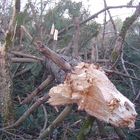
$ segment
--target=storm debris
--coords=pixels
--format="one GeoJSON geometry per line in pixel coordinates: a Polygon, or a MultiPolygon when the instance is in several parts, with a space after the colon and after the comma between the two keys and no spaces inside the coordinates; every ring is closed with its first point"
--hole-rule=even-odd
{"type": "Polygon", "coordinates": [[[118,127],[125,127],[134,128],[135,126],[135,122],[137,114],[133,103],[118,91],[111,81],[108,78],[102,68],[93,64],[90,64],[82,62],[77,65],[71,72],[67,74],[66,78],[63,84],[61,84],[50,89],[49,94],[50,97],[48,101],[52,106],[71,104],[76,103],[78,106],[78,110],[83,110],[87,112],[88,114],[108,123],[110,123],[118,127]]]}

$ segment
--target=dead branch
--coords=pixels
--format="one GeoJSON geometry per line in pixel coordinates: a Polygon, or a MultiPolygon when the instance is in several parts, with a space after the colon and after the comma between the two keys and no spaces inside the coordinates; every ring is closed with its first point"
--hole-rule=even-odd
{"type": "Polygon", "coordinates": [[[136,6],[129,6],[125,5],[121,5],[119,6],[109,6],[101,10],[93,15],[87,19],[81,22],[80,25],[82,25],[95,18],[99,16],[98,15],[105,11],[110,9],[114,9],[127,8],[136,8],[136,6]]]}
{"type": "Polygon", "coordinates": [[[17,65],[15,68],[14,72],[12,74],[12,78],[16,76],[15,75],[17,72],[21,64],[20,63],[18,64],[17,65]]]}
{"type": "MultiPolygon", "coordinates": [[[[121,54],[121,60],[122,66],[126,74],[126,75],[130,76],[130,74],[128,72],[124,62],[123,55],[123,51],[121,54]]],[[[130,79],[129,77],[129,79],[134,96],[135,95],[136,95],[134,84],[131,77],[130,79]]]]}
{"type": "Polygon", "coordinates": [[[32,62],[38,63],[41,61],[39,60],[38,60],[30,58],[23,58],[13,57],[15,58],[11,58],[12,63],[34,63],[32,62]]]}
{"type": "Polygon", "coordinates": [[[55,128],[64,120],[66,116],[69,116],[67,115],[71,112],[72,106],[70,105],[71,106],[66,106],[64,109],[54,121],[50,124],[46,130],[41,133],[40,132],[39,140],[42,139],[50,134],[54,128],[55,128]]]}
{"type": "Polygon", "coordinates": [[[18,72],[14,75],[11,77],[15,78],[31,70],[31,68],[26,68],[24,69],[19,72],[18,72]]]}
{"type": "Polygon", "coordinates": [[[133,101],[134,102],[139,99],[140,95],[140,89],[137,95],[133,101]]]}
{"type": "Polygon", "coordinates": [[[31,58],[37,60],[44,61],[44,59],[30,54],[26,54],[22,52],[15,51],[11,51],[10,53],[15,55],[16,56],[28,58],[31,58]]]}
{"type": "Polygon", "coordinates": [[[105,72],[110,73],[114,73],[118,75],[121,75],[127,78],[132,78],[132,79],[140,81],[140,79],[126,74],[113,70],[104,69],[105,72]]]}
{"type": "Polygon", "coordinates": [[[54,76],[49,75],[46,80],[41,83],[36,89],[23,100],[21,104],[26,104],[31,102],[33,98],[41,92],[51,81],[52,83],[53,77],[54,76]]]}
{"type": "Polygon", "coordinates": [[[133,66],[140,70],[140,66],[139,66],[135,64],[127,61],[123,61],[129,65],[133,66]]]}
{"type": "Polygon", "coordinates": [[[43,128],[41,131],[42,132],[44,132],[47,126],[48,120],[47,110],[46,109],[44,105],[42,103],[41,107],[42,106],[44,113],[44,118],[45,120],[43,128]]]}
{"type": "Polygon", "coordinates": [[[36,46],[39,51],[46,57],[50,59],[59,66],[62,70],[67,71],[71,70],[71,67],[69,63],[68,63],[61,57],[53,51],[49,49],[49,48],[44,46],[41,42],[37,42],[36,46]]]}

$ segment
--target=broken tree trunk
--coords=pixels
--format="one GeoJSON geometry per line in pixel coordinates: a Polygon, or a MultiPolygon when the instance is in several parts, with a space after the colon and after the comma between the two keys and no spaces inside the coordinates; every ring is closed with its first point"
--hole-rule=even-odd
{"type": "Polygon", "coordinates": [[[78,66],[74,67],[74,70],[67,74],[64,84],[61,84],[52,88],[49,93],[50,98],[48,102],[49,103],[54,106],[61,105],[72,104],[74,103],[78,105],[78,110],[83,110],[87,112],[88,114],[113,125],[119,127],[125,127],[134,128],[135,119],[137,114],[134,107],[134,104],[132,103],[118,91],[111,81],[108,79],[103,70],[98,66],[93,65],[95,64],[89,64],[82,62],[84,63],[79,63],[78,66]]]}

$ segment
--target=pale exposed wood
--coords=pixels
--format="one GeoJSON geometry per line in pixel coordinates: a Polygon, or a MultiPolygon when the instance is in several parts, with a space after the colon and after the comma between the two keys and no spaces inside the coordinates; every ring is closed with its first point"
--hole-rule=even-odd
{"type": "Polygon", "coordinates": [[[61,84],[55,87],[51,88],[50,93],[49,91],[50,98],[48,102],[49,103],[54,106],[59,105],[71,104],[76,103],[78,106],[78,110],[84,110],[89,114],[99,119],[112,124],[119,127],[128,127],[133,128],[137,113],[136,114],[135,108],[133,103],[119,92],[113,84],[107,77],[104,72],[103,69],[98,66],[91,64],[84,63],[80,63],[79,65],[74,68],[74,69],[71,73],[67,74],[64,84],[61,84]]]}

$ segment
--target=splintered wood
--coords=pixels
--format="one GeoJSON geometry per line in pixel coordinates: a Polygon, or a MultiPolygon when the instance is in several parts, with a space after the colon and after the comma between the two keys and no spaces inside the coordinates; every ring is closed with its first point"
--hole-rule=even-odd
{"type": "Polygon", "coordinates": [[[105,74],[101,67],[95,66],[94,64],[90,64],[84,63],[82,62],[72,70],[72,72],[67,74],[64,84],[61,84],[50,89],[49,94],[50,97],[48,101],[52,106],[71,104],[76,103],[78,106],[78,110],[84,110],[89,114],[99,119],[112,124],[118,127],[125,127],[134,128],[137,114],[133,103],[119,92],[113,84],[108,78],[105,74]]]}

